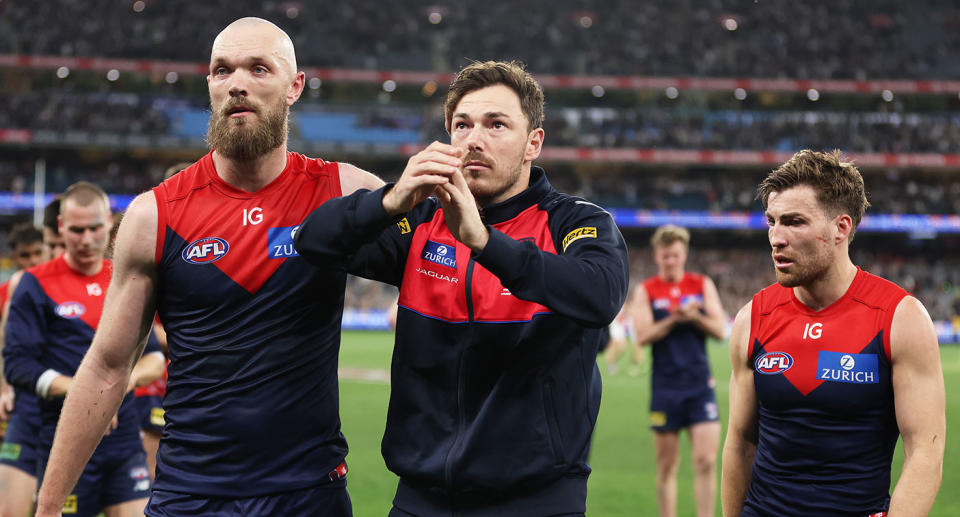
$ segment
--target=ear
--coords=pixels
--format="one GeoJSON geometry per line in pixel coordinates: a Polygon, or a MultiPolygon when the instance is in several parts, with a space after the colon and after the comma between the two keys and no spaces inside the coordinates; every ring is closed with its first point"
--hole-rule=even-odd
{"type": "Polygon", "coordinates": [[[837,232],[835,236],[835,244],[839,244],[843,241],[849,239],[850,234],[854,228],[852,218],[847,214],[842,214],[837,216],[834,220],[837,232]]]}
{"type": "Polygon", "coordinates": [[[536,128],[529,133],[524,158],[524,162],[531,162],[540,156],[545,133],[542,128],[536,128]]]}
{"type": "Polygon", "coordinates": [[[58,232],[60,235],[64,235],[63,219],[62,215],[58,215],[57,218],[57,222],[58,232]]]}
{"type": "Polygon", "coordinates": [[[286,102],[288,106],[292,106],[300,97],[305,87],[305,75],[303,71],[298,71],[295,76],[286,96],[286,102]]]}

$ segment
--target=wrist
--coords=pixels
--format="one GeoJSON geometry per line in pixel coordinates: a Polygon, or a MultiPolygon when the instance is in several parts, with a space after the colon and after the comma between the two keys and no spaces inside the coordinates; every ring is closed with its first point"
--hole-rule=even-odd
{"type": "Polygon", "coordinates": [[[481,253],[486,246],[489,241],[490,235],[486,228],[484,227],[481,232],[476,238],[472,239],[470,243],[464,243],[476,254],[481,253]]]}
{"type": "Polygon", "coordinates": [[[395,189],[392,185],[388,185],[385,192],[382,197],[381,202],[384,211],[391,217],[397,216],[406,211],[399,206],[399,202],[396,198],[395,189]]]}

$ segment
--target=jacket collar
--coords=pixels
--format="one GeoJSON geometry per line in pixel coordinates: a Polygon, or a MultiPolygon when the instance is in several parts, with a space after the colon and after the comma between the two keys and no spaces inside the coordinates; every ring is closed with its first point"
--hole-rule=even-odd
{"type": "Polygon", "coordinates": [[[527,189],[513,197],[499,203],[489,205],[481,209],[481,216],[486,224],[496,224],[516,217],[519,213],[533,205],[538,203],[553,189],[546,177],[545,171],[540,167],[532,165],[530,175],[530,184],[527,189]]]}

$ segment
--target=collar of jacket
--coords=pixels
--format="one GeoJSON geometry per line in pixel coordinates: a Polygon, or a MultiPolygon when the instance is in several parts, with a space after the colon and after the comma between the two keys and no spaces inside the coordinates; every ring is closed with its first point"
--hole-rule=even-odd
{"type": "Polygon", "coordinates": [[[527,189],[513,197],[499,203],[489,205],[481,209],[481,216],[486,224],[496,224],[516,217],[519,213],[533,205],[538,203],[553,189],[546,177],[545,171],[540,167],[532,165],[530,175],[530,184],[527,189]]]}

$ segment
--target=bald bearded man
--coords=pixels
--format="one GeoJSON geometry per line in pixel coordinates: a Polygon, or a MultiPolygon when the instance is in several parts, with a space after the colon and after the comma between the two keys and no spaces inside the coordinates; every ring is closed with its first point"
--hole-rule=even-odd
{"type": "Polygon", "coordinates": [[[294,49],[289,37],[271,22],[245,17],[229,25],[214,40],[207,79],[212,112],[208,132],[210,154],[132,202],[117,235],[114,272],[100,326],[66,401],[38,501],[37,517],[58,516],[69,491],[118,407],[134,360],[138,357],[157,310],[167,332],[170,360],[164,405],[166,424],[158,453],[157,478],[145,515],[313,515],[350,516],[352,512],[346,489],[346,441],[340,431],[336,362],[338,356],[345,273],[312,268],[293,250],[293,234],[306,215],[329,198],[382,186],[380,179],[351,165],[309,158],[287,150],[287,118],[304,87],[304,74],[297,71],[294,49]]]}

